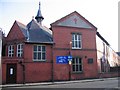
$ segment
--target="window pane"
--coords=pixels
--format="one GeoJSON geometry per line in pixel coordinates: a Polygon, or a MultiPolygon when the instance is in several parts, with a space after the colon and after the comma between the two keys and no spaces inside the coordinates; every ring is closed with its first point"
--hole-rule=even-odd
{"type": "Polygon", "coordinates": [[[75,59],[73,57],[72,62],[74,65],[75,63],[75,59]]]}
{"type": "Polygon", "coordinates": [[[37,59],[37,53],[34,53],[34,59],[37,59]]]}
{"type": "Polygon", "coordinates": [[[74,41],[74,36],[76,35],[72,34],[72,41],[74,41]]]}
{"type": "Polygon", "coordinates": [[[18,57],[20,57],[20,54],[18,54],[18,57]]]}
{"type": "Polygon", "coordinates": [[[38,53],[38,59],[41,60],[41,53],[38,53]]]}
{"type": "Polygon", "coordinates": [[[45,53],[42,53],[42,59],[45,60],[45,53]]]}
{"type": "Polygon", "coordinates": [[[38,51],[41,51],[41,46],[38,46],[38,51]]]}
{"type": "Polygon", "coordinates": [[[73,71],[75,71],[75,65],[73,65],[72,68],[73,71]]]}
{"type": "Polygon", "coordinates": [[[42,46],[42,51],[45,51],[45,46],[42,46]]]}
{"type": "Polygon", "coordinates": [[[21,45],[19,43],[18,48],[19,50],[21,46],[21,45]]]}
{"type": "Polygon", "coordinates": [[[72,41],[72,47],[74,47],[74,41],[72,41]]]}
{"type": "Polygon", "coordinates": [[[80,63],[79,62],[79,60],[78,62],[79,58],[76,58],[76,64],[80,63]]]}
{"type": "Polygon", "coordinates": [[[79,58],[79,62],[81,65],[81,58],[79,58]]]}
{"type": "Polygon", "coordinates": [[[77,40],[77,33],[75,36],[75,40],[77,40]]]}
{"type": "Polygon", "coordinates": [[[75,46],[77,49],[77,41],[75,41],[75,46]]]}
{"type": "Polygon", "coordinates": [[[17,51],[20,52],[20,50],[17,51]]]}
{"type": "Polygon", "coordinates": [[[77,64],[76,67],[76,71],[80,71],[79,70],[78,68],[79,68],[77,64]]]}
{"type": "Polygon", "coordinates": [[[82,65],[79,65],[79,71],[82,71],[82,65]]]}
{"type": "Polygon", "coordinates": [[[80,49],[81,45],[80,41],[78,41],[78,42],[78,46],[80,49]]]}
{"type": "Polygon", "coordinates": [[[34,51],[37,51],[37,46],[34,46],[34,51]]]}
{"type": "Polygon", "coordinates": [[[78,40],[80,40],[80,35],[78,35],[78,40]]]}

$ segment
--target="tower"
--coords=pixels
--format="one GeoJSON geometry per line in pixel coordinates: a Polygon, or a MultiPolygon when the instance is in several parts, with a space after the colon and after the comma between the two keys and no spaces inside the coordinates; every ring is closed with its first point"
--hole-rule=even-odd
{"type": "Polygon", "coordinates": [[[44,18],[41,13],[40,5],[40,1],[39,3],[39,8],[37,14],[35,18],[37,21],[37,22],[41,24],[41,23],[44,18]]]}

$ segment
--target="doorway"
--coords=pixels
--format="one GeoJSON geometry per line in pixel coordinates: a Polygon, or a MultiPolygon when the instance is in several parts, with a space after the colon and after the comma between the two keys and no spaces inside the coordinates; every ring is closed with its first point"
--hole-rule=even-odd
{"type": "Polygon", "coordinates": [[[7,70],[6,75],[6,83],[8,84],[12,84],[16,83],[16,79],[17,69],[17,64],[7,64],[7,68],[6,72],[7,70]]]}

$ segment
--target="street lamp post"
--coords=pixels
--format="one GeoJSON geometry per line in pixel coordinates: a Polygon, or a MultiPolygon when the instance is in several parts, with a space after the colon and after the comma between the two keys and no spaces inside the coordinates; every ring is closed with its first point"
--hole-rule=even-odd
{"type": "Polygon", "coordinates": [[[70,45],[69,50],[69,59],[68,57],[69,65],[69,80],[71,80],[71,68],[72,60],[71,56],[72,58],[71,53],[71,46],[72,42],[70,42],[70,43],[69,47],[70,45]]]}

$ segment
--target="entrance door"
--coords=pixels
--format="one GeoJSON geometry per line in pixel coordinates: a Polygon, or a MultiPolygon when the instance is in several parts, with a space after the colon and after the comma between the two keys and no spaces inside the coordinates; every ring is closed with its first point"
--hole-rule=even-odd
{"type": "Polygon", "coordinates": [[[6,83],[9,84],[7,83],[11,84],[16,83],[16,76],[17,68],[17,64],[7,64],[7,68],[6,72],[7,70],[6,75],[6,83]]]}

